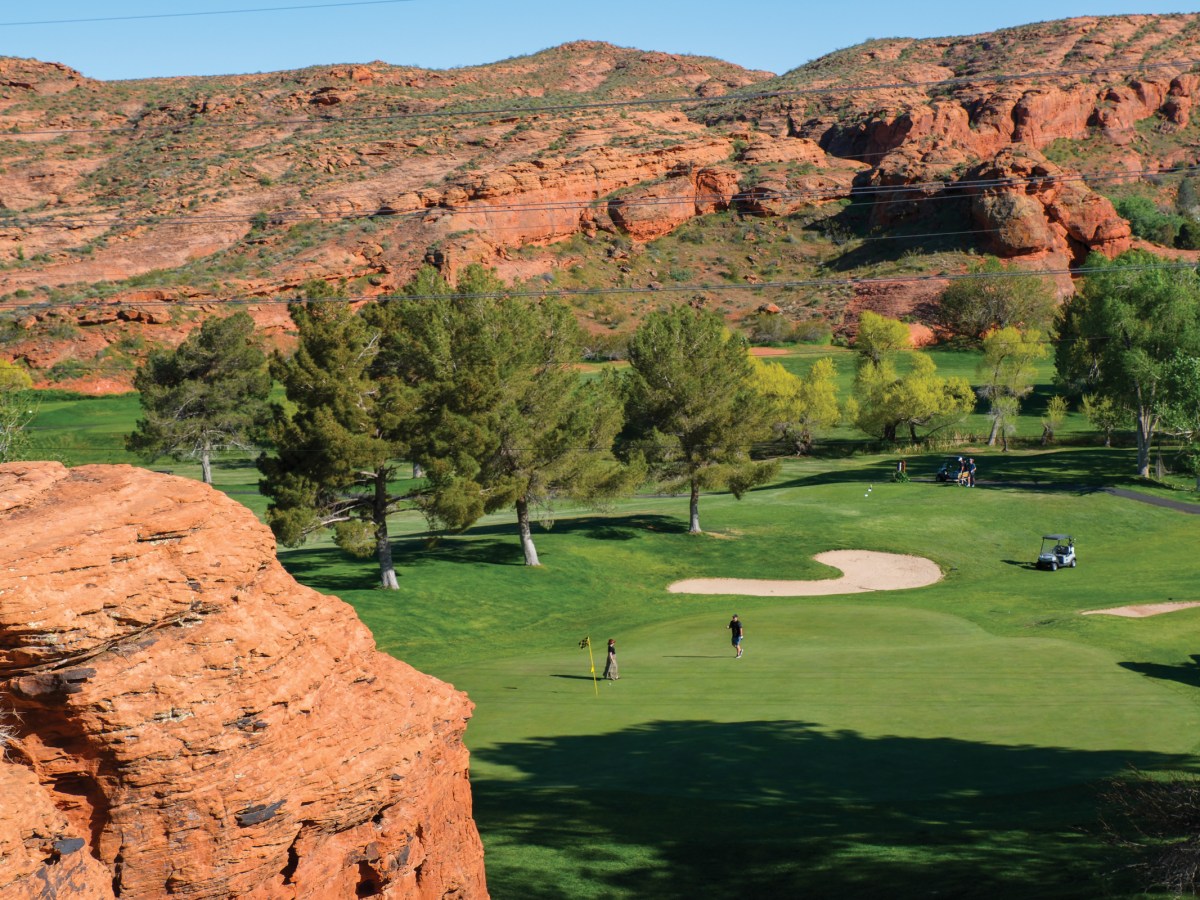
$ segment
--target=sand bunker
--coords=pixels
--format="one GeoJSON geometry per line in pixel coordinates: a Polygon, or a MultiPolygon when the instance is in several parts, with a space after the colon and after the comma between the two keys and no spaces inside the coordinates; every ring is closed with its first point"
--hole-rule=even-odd
{"type": "Polygon", "coordinates": [[[668,591],[678,593],[792,597],[858,593],[873,591],[906,589],[930,585],[942,579],[942,572],[933,561],[921,557],[863,550],[840,550],[821,553],[814,557],[817,561],[841,570],[843,574],[840,578],[809,581],[718,578],[682,580],[669,585],[668,591]]]}
{"type": "Polygon", "coordinates": [[[1133,618],[1142,618],[1200,606],[1200,601],[1183,601],[1179,602],[1167,602],[1126,606],[1114,608],[1085,611],[1081,613],[1084,615],[1108,615],[1133,618]]]}

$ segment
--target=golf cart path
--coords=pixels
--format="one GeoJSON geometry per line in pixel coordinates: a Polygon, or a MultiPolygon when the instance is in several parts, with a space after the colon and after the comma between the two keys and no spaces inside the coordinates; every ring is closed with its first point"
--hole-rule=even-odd
{"type": "MultiPolygon", "coordinates": [[[[1128,489],[1090,484],[1058,482],[1027,482],[989,481],[979,480],[977,487],[1008,488],[1086,492],[1100,492],[1146,504],[1194,515],[1200,515],[1200,503],[1194,503],[1146,494],[1128,489]]],[[[934,479],[920,479],[932,483],[934,479]]]]}
{"type": "Polygon", "coordinates": [[[1200,504],[1191,503],[1149,495],[1121,488],[1107,487],[1102,490],[1112,495],[1182,512],[1187,514],[1200,515],[1200,504]]]}
{"type": "Polygon", "coordinates": [[[944,576],[936,563],[922,557],[866,550],[835,550],[817,554],[813,559],[844,572],[839,578],[806,581],[721,578],[687,579],[670,584],[667,591],[675,593],[777,597],[816,596],[914,588],[936,583],[944,576]]]}

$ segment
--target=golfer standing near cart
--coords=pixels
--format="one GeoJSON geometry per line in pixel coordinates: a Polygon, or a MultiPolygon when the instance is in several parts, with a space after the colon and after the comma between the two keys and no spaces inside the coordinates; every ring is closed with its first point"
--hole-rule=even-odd
{"type": "Polygon", "coordinates": [[[738,615],[734,614],[727,627],[731,632],[731,642],[736,652],[735,658],[741,658],[743,653],[742,642],[744,631],[743,626],[739,619],[738,615]]]}

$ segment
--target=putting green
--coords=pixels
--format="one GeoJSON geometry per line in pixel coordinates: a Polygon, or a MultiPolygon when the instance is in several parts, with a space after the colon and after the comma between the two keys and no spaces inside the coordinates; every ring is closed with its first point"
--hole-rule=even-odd
{"type": "MultiPolygon", "coordinates": [[[[1190,697],[1126,669],[1102,650],[1060,639],[996,637],[958,616],[903,607],[878,608],[825,601],[797,605],[739,601],[746,632],[744,659],[734,660],[723,619],[710,614],[617,634],[622,677],[618,683],[599,682],[599,697],[588,676],[587,655],[578,649],[467,666],[447,674],[479,704],[468,732],[476,778],[554,778],[548,771],[524,771],[508,754],[513,747],[567,735],[612,735],[667,721],[718,723],[787,722],[827,735],[850,732],[864,739],[906,738],[915,754],[929,740],[949,740],[996,747],[1055,748],[1080,752],[1096,764],[1015,772],[999,766],[972,774],[974,789],[983,792],[1026,791],[1085,781],[1116,772],[1140,754],[1187,754],[1196,747],[1200,712],[1190,697]]],[[[678,766],[703,765],[703,746],[639,767],[616,765],[629,787],[647,791],[687,792],[689,781],[670,772],[678,766]]],[[[877,801],[897,795],[919,797],[930,785],[869,771],[846,773],[849,778],[878,784],[871,792],[877,801]]],[[[563,756],[561,770],[593,771],[595,760],[563,756]]]]}

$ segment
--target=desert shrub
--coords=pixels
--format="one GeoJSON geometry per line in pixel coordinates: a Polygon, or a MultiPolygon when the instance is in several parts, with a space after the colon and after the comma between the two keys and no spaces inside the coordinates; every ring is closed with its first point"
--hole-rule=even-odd
{"type": "Polygon", "coordinates": [[[1174,246],[1180,228],[1184,221],[1180,216],[1164,212],[1150,198],[1143,196],[1132,196],[1116,200],[1114,205],[1118,214],[1127,220],[1134,235],[1143,239],[1165,246],[1174,246]]]}

